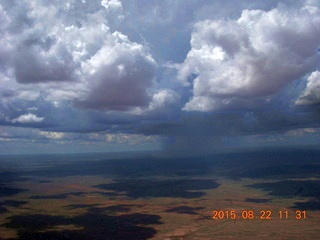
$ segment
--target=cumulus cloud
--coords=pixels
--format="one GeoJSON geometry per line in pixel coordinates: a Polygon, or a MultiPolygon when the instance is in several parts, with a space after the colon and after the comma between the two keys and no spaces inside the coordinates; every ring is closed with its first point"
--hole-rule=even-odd
{"type": "Polygon", "coordinates": [[[193,98],[185,105],[184,110],[209,111],[220,108],[243,99],[252,99],[272,95],[289,83],[302,77],[316,68],[320,55],[316,52],[320,45],[320,9],[316,6],[307,4],[299,9],[291,8],[285,5],[280,5],[276,8],[269,11],[257,10],[244,10],[240,18],[236,20],[206,20],[197,23],[191,37],[191,48],[184,62],[178,69],[178,77],[184,85],[193,85],[193,98]],[[190,84],[190,76],[194,74],[197,76],[190,84]]]}
{"type": "Polygon", "coordinates": [[[152,56],[145,51],[142,45],[130,42],[126,36],[118,32],[114,32],[109,39],[110,43],[101,48],[94,56],[82,65],[90,90],[87,96],[83,101],[79,101],[78,105],[83,107],[95,109],[127,110],[133,107],[143,106],[147,106],[150,100],[147,90],[151,87],[157,64],[153,59],[152,56]]]}
{"type": "Polygon", "coordinates": [[[180,98],[178,94],[172,90],[170,89],[160,89],[160,90],[156,92],[153,96],[149,106],[149,110],[157,110],[162,109],[166,110],[171,107],[175,105],[179,99],[180,98]]]}
{"type": "Polygon", "coordinates": [[[129,40],[127,36],[117,31],[111,30],[117,25],[113,19],[122,20],[122,3],[117,0],[105,0],[101,1],[70,1],[45,3],[38,1],[20,1],[13,5],[6,1],[0,5],[0,19],[4,21],[0,30],[2,34],[0,38],[0,52],[7,56],[0,61],[5,68],[2,72],[8,79],[17,81],[17,85],[7,82],[5,88],[18,90],[23,85],[30,85],[37,84],[36,92],[31,88],[24,88],[24,96],[40,96],[47,101],[55,102],[68,100],[77,102],[78,106],[85,108],[115,110],[127,110],[133,107],[147,106],[151,99],[148,90],[152,85],[157,63],[142,45],[129,40]]]}
{"type": "Polygon", "coordinates": [[[290,104],[297,99],[296,104],[317,104],[319,100],[319,80],[316,68],[319,63],[319,1],[261,0],[254,1],[248,0],[198,0],[157,1],[141,0],[50,0],[23,0],[19,1],[1,0],[0,6],[0,125],[7,129],[11,128],[14,135],[1,137],[13,142],[20,138],[26,143],[31,138],[39,143],[80,144],[79,146],[98,144],[104,152],[105,146],[128,145],[132,146],[153,144],[152,136],[163,136],[158,139],[175,139],[175,147],[192,152],[209,152],[215,146],[223,145],[224,136],[242,136],[248,134],[293,131],[297,128],[304,129],[317,127],[319,122],[317,114],[302,111],[318,108],[295,108],[290,104]],[[302,91],[303,81],[298,81],[285,88],[291,81],[308,76],[306,88],[302,91]],[[180,110],[208,112],[221,109],[211,114],[195,112],[187,113],[180,110]],[[272,112],[274,105],[281,110],[276,114],[272,112]],[[177,69],[180,83],[176,81],[177,69]],[[237,113],[231,110],[237,108],[237,113]]]}
{"type": "Polygon", "coordinates": [[[49,47],[51,49],[44,49],[36,45],[37,44],[33,42],[31,46],[25,46],[25,44],[17,49],[14,55],[14,65],[16,80],[21,83],[35,83],[53,81],[71,81],[73,78],[73,73],[75,66],[71,54],[67,51],[65,47],[57,45],[49,47]]]}
{"type": "Polygon", "coordinates": [[[44,117],[38,117],[37,115],[30,113],[22,115],[20,115],[20,116],[16,118],[11,121],[13,123],[38,123],[43,121],[44,119],[44,117]]]}
{"type": "Polygon", "coordinates": [[[122,5],[120,1],[116,0],[102,0],[101,3],[101,5],[107,9],[107,10],[111,9],[115,9],[116,10],[121,9],[122,11],[122,5]]]}
{"type": "Polygon", "coordinates": [[[0,41],[5,43],[0,48],[4,58],[8,67],[13,69],[14,74],[16,81],[23,83],[45,82],[52,81],[63,81],[70,80],[73,74],[74,64],[71,54],[66,48],[62,38],[58,36],[63,26],[57,19],[57,15],[58,9],[52,6],[45,6],[33,1],[20,1],[14,4],[4,1],[2,7],[8,18],[7,23],[2,30],[3,32],[0,41]]]}
{"type": "Polygon", "coordinates": [[[296,102],[297,105],[308,105],[319,104],[320,102],[320,72],[318,71],[314,71],[307,79],[307,83],[306,87],[303,92],[299,97],[297,101],[296,102]]]}

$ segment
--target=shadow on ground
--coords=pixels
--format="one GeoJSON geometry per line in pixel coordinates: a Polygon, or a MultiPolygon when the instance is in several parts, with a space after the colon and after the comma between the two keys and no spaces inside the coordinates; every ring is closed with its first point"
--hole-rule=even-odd
{"type": "Polygon", "coordinates": [[[255,203],[266,203],[271,201],[272,199],[257,198],[246,198],[245,200],[246,202],[255,203]]]}
{"type": "Polygon", "coordinates": [[[8,187],[4,185],[0,184],[0,195],[1,199],[3,197],[5,197],[11,196],[25,191],[27,190],[19,188],[12,187],[8,187]]]}
{"type": "Polygon", "coordinates": [[[315,200],[317,199],[309,201],[303,202],[296,202],[292,208],[302,210],[300,209],[305,210],[320,210],[320,200],[315,200]]]}
{"type": "Polygon", "coordinates": [[[161,180],[147,179],[132,179],[130,180],[120,180],[113,183],[105,184],[101,184],[94,187],[96,187],[105,190],[110,190],[114,191],[120,195],[124,194],[128,197],[134,199],[138,198],[157,197],[164,197],[187,198],[196,198],[205,195],[205,193],[198,190],[213,189],[218,188],[219,184],[212,180],[204,179],[165,179],[161,180]]]}
{"type": "Polygon", "coordinates": [[[152,237],[156,234],[156,230],[148,225],[161,224],[160,220],[160,216],[156,215],[144,214],[137,213],[133,214],[124,214],[117,216],[106,215],[107,209],[95,207],[88,209],[87,213],[73,217],[57,216],[37,214],[33,215],[18,215],[10,217],[6,223],[1,226],[18,230],[18,237],[11,240],[58,240],[87,240],[91,239],[100,240],[106,240],[110,239],[117,240],[123,240],[127,239],[140,240],[148,239],[152,237]],[[77,229],[73,229],[67,230],[69,226],[77,226],[77,229]],[[59,226],[64,226],[63,230],[58,230],[59,226]]]}
{"type": "Polygon", "coordinates": [[[71,196],[82,196],[88,194],[87,192],[71,192],[69,193],[58,194],[52,195],[47,195],[35,196],[31,196],[30,199],[39,199],[37,200],[41,199],[45,200],[52,199],[65,199],[71,196]]]}
{"type": "Polygon", "coordinates": [[[22,201],[8,200],[3,200],[5,201],[0,201],[0,214],[3,213],[9,212],[8,211],[7,207],[10,207],[17,208],[27,203],[26,201],[22,201]]]}
{"type": "Polygon", "coordinates": [[[310,198],[314,199],[303,202],[296,202],[293,208],[296,208],[306,210],[320,210],[320,181],[312,180],[287,180],[285,181],[281,181],[265,183],[261,183],[250,185],[248,186],[251,187],[261,189],[268,192],[269,195],[273,196],[289,198],[298,198],[296,197],[305,198],[310,198]]]}
{"type": "Polygon", "coordinates": [[[166,210],[165,212],[171,212],[181,214],[198,214],[197,211],[203,209],[203,207],[194,207],[184,206],[181,206],[172,208],[166,210]]]}

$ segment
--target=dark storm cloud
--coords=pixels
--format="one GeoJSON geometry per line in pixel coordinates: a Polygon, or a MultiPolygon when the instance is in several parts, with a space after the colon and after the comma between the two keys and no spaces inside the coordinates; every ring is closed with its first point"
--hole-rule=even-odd
{"type": "MultiPolygon", "coordinates": [[[[291,130],[309,128],[311,129],[320,127],[319,121],[319,117],[315,116],[315,108],[301,108],[288,111],[271,109],[267,110],[259,110],[249,111],[241,110],[230,112],[220,112],[212,114],[195,113],[191,114],[185,114],[181,121],[168,122],[157,124],[152,124],[142,127],[139,131],[146,135],[156,135],[165,137],[165,148],[173,152],[179,152],[185,155],[194,155],[211,153],[222,149],[225,144],[224,142],[226,137],[237,137],[261,135],[283,134],[287,135],[291,130]]],[[[242,144],[240,141],[238,144],[242,144]]]]}
{"type": "Polygon", "coordinates": [[[238,108],[226,110],[222,110],[211,113],[194,112],[192,113],[182,113],[181,118],[171,121],[166,121],[161,123],[151,124],[146,126],[142,126],[139,131],[147,135],[180,136],[186,137],[193,136],[200,138],[203,136],[210,136],[214,137],[250,135],[268,133],[283,133],[294,129],[305,128],[317,128],[320,126],[318,113],[320,108],[315,106],[289,107],[285,102],[281,107],[281,103],[279,99],[276,101],[263,105],[259,107],[255,106],[254,108],[238,108]]]}

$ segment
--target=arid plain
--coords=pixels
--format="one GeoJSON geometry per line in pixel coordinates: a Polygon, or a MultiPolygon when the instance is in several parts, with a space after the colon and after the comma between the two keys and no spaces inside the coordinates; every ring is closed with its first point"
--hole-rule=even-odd
{"type": "Polygon", "coordinates": [[[108,155],[99,154],[93,155],[47,155],[10,157],[6,156],[1,157],[0,212],[0,239],[142,239],[306,239],[316,239],[320,234],[320,166],[318,159],[320,152],[315,149],[263,149],[210,155],[199,157],[166,158],[155,153],[108,155]],[[213,219],[213,210],[220,211],[220,216],[213,219]],[[247,216],[248,211],[253,211],[254,217],[247,216]],[[261,216],[265,211],[270,215],[266,218],[261,216]],[[233,210],[236,216],[226,216],[233,210]]]}

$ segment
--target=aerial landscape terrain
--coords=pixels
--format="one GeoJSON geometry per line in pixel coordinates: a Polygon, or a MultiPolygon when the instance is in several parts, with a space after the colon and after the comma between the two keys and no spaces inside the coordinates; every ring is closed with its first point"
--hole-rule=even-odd
{"type": "Polygon", "coordinates": [[[209,155],[204,157],[182,158],[166,158],[156,153],[97,154],[80,155],[50,155],[2,157],[1,164],[1,200],[0,230],[2,239],[144,239],[299,239],[316,239],[320,232],[319,226],[320,216],[320,178],[319,149],[261,149],[248,151],[209,155]],[[224,217],[213,219],[213,210],[222,211],[236,211],[237,217],[233,219],[224,217]],[[250,220],[242,211],[254,211],[255,217],[250,220]],[[270,219],[261,217],[261,211],[271,211],[270,219]],[[288,216],[280,218],[279,211],[288,211],[288,216]],[[296,211],[306,211],[306,215],[298,217],[296,211]]]}

